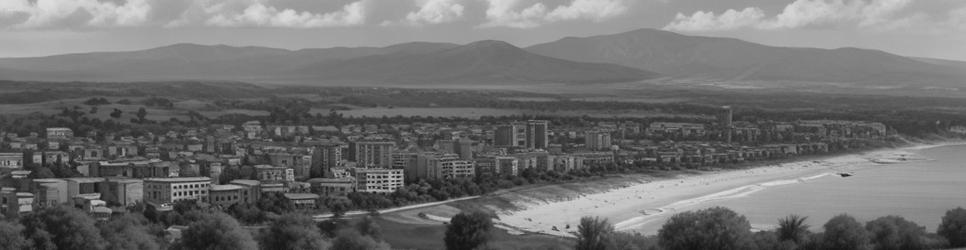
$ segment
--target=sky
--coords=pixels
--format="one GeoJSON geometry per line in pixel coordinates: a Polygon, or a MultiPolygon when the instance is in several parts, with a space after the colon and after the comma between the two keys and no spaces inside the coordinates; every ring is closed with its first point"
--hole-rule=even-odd
{"type": "Polygon", "coordinates": [[[507,41],[521,47],[552,41],[569,36],[589,36],[618,33],[643,28],[663,29],[684,34],[729,37],[775,46],[832,48],[853,47],[876,49],[907,56],[928,57],[966,61],[966,0],[0,0],[0,57],[28,57],[80,52],[138,50],[179,43],[222,44],[237,46],[261,46],[291,49],[337,47],[382,46],[413,41],[466,43],[490,39],[507,41]]]}

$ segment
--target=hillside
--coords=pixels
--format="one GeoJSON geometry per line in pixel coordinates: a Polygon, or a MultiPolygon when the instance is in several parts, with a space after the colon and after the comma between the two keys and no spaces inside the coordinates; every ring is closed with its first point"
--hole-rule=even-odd
{"type": "Polygon", "coordinates": [[[14,58],[0,59],[0,79],[39,81],[170,81],[193,80],[315,83],[336,84],[371,83],[379,84],[443,83],[569,82],[608,82],[641,80],[655,75],[651,72],[615,65],[571,62],[532,54],[504,42],[488,41],[463,46],[445,43],[414,42],[381,47],[306,49],[294,51],[261,47],[235,47],[220,45],[179,44],[140,51],[83,53],[33,58],[14,58]]]}
{"type": "Polygon", "coordinates": [[[330,80],[351,80],[392,83],[505,83],[528,82],[590,82],[594,83],[632,81],[654,77],[656,74],[646,71],[609,64],[579,63],[532,54],[510,44],[499,41],[481,41],[461,46],[425,53],[397,53],[364,57],[334,62],[320,63],[298,71],[302,74],[316,76],[330,80]]]}
{"type": "Polygon", "coordinates": [[[581,38],[569,37],[557,41],[531,46],[526,49],[534,53],[568,60],[599,63],[613,63],[635,68],[646,69],[670,76],[727,80],[781,80],[827,82],[841,82],[871,84],[927,84],[960,85],[966,82],[966,74],[945,65],[936,64],[879,51],[853,48],[828,49],[773,47],[730,38],[690,36],[655,29],[641,29],[624,33],[581,38]]]}

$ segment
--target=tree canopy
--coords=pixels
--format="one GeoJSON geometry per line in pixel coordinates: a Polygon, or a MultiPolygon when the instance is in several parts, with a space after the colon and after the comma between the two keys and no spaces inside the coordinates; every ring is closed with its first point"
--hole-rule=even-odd
{"type": "Polygon", "coordinates": [[[493,223],[489,214],[478,211],[473,212],[465,212],[458,214],[452,218],[445,234],[444,240],[447,249],[452,250],[456,250],[475,249],[484,245],[490,240],[493,223]]]}
{"type": "Polygon", "coordinates": [[[845,214],[841,214],[830,219],[824,226],[825,230],[823,244],[825,249],[854,250],[869,249],[869,237],[867,232],[863,226],[852,216],[845,214]]]}
{"type": "Polygon", "coordinates": [[[958,208],[947,211],[945,215],[943,216],[942,221],[937,231],[938,234],[946,238],[949,242],[950,246],[955,247],[966,247],[966,209],[959,207],[958,208]]]}
{"type": "Polygon", "coordinates": [[[608,235],[614,231],[613,227],[607,220],[596,217],[582,217],[577,229],[577,243],[575,249],[580,250],[604,250],[607,248],[606,244],[608,240],[608,235]]]}
{"type": "Polygon", "coordinates": [[[104,249],[106,245],[98,230],[95,226],[95,220],[90,217],[82,211],[66,206],[57,206],[55,207],[47,208],[26,216],[21,221],[25,227],[24,233],[35,249],[104,249]]]}
{"type": "Polygon", "coordinates": [[[325,241],[320,231],[311,218],[305,215],[295,214],[284,214],[273,221],[260,237],[261,245],[263,249],[293,250],[326,249],[330,246],[329,242],[325,241]]]}
{"type": "Polygon", "coordinates": [[[720,206],[701,210],[684,212],[672,216],[659,231],[660,246],[668,250],[733,250],[746,249],[750,235],[750,224],[745,217],[736,213],[729,209],[720,206]]]}
{"type": "Polygon", "coordinates": [[[224,250],[254,250],[258,249],[258,245],[250,233],[243,228],[234,218],[222,213],[213,213],[209,214],[203,214],[196,220],[188,225],[182,234],[181,247],[185,249],[201,249],[224,250]]]}

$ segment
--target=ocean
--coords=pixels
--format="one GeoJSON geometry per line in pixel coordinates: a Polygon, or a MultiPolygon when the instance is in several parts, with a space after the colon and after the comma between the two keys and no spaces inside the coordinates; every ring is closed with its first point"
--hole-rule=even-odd
{"type": "MultiPolygon", "coordinates": [[[[921,149],[908,149],[904,151],[926,159],[888,164],[864,163],[860,166],[850,166],[849,170],[854,176],[842,178],[836,175],[831,175],[778,185],[770,185],[745,195],[703,202],[681,210],[693,210],[717,206],[727,207],[747,217],[755,229],[772,229],[779,218],[792,214],[807,216],[811,231],[822,231],[822,225],[835,215],[846,213],[864,222],[883,216],[898,215],[925,227],[928,232],[935,232],[945,212],[956,207],[966,207],[966,145],[952,145],[921,149]]],[[[655,234],[663,223],[662,220],[646,224],[634,230],[647,234],[655,234]]]]}

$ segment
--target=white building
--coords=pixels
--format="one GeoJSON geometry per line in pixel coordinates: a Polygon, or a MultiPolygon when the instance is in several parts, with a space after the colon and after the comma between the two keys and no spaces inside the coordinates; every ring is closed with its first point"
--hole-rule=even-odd
{"type": "Polygon", "coordinates": [[[399,188],[404,186],[404,170],[400,169],[376,169],[354,168],[353,170],[357,185],[356,191],[360,192],[379,193],[390,193],[394,192],[399,188]]]}
{"type": "Polygon", "coordinates": [[[211,184],[211,179],[207,177],[180,177],[176,178],[149,178],[144,180],[144,198],[146,202],[157,204],[171,203],[183,200],[195,200],[208,201],[209,191],[211,184]]]}

